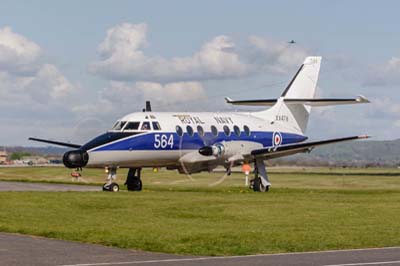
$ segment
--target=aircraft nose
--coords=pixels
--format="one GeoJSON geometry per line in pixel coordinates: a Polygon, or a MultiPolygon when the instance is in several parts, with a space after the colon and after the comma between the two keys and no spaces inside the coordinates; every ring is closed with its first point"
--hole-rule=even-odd
{"type": "Polygon", "coordinates": [[[71,168],[80,168],[86,166],[89,160],[89,156],[87,152],[86,151],[78,150],[72,150],[74,151],[69,151],[64,154],[63,157],[63,162],[66,167],[71,168]]]}

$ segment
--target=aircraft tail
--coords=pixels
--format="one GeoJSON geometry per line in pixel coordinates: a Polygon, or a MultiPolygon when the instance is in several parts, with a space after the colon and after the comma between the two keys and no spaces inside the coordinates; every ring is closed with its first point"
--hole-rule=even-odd
{"type": "Polygon", "coordinates": [[[304,134],[306,130],[311,110],[311,105],[306,103],[305,101],[312,101],[314,98],[320,69],[321,57],[307,57],[280,97],[271,108],[260,112],[254,113],[254,115],[266,118],[266,117],[271,118],[273,122],[279,122],[288,127],[289,127],[298,132],[304,134]]]}
{"type": "Polygon", "coordinates": [[[307,57],[279,98],[273,99],[233,100],[227,96],[225,99],[228,104],[250,106],[272,106],[268,109],[260,112],[253,112],[252,115],[271,121],[271,124],[278,123],[281,127],[296,133],[304,134],[306,130],[311,110],[311,107],[315,107],[350,104],[369,103],[368,99],[361,95],[356,98],[315,98],[315,94],[319,73],[321,61],[321,57],[316,57],[307,57]]]}

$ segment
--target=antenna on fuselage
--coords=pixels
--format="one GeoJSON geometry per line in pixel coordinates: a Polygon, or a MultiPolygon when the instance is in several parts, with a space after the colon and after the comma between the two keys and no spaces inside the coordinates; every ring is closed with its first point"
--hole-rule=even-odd
{"type": "Polygon", "coordinates": [[[146,101],[146,107],[145,111],[147,112],[151,112],[152,111],[151,106],[151,105],[150,101],[146,101]]]}

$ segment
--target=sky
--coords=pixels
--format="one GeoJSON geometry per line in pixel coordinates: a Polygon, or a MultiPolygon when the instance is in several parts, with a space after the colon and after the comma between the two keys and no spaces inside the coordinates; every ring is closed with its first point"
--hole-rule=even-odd
{"type": "Polygon", "coordinates": [[[307,134],[312,139],[319,139],[369,133],[375,140],[400,139],[400,20],[398,13],[400,2],[395,1],[134,1],[1,1],[0,19],[0,145],[39,145],[26,140],[32,136],[81,144],[110,128],[120,116],[143,109],[145,100],[151,100],[154,111],[253,111],[261,108],[228,106],[224,100],[225,95],[235,99],[275,98],[280,95],[306,56],[323,56],[317,91],[318,97],[345,97],[366,96],[372,103],[363,105],[313,108],[307,134]],[[291,40],[295,40],[296,44],[287,44],[291,40]]]}

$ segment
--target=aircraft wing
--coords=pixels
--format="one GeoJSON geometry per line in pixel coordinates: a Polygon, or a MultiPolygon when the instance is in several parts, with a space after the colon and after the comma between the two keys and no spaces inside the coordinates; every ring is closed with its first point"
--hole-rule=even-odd
{"type": "Polygon", "coordinates": [[[40,142],[52,144],[66,147],[75,148],[80,148],[82,145],[75,144],[62,142],[56,141],[42,139],[36,138],[34,138],[31,137],[27,139],[30,140],[40,142]]]}
{"type": "Polygon", "coordinates": [[[365,139],[370,137],[366,135],[360,136],[354,136],[342,138],[331,139],[319,141],[300,143],[284,145],[259,149],[256,149],[251,152],[251,155],[255,157],[263,157],[267,159],[276,158],[294,154],[301,152],[309,152],[315,147],[334,143],[347,141],[361,139],[365,139]]]}

